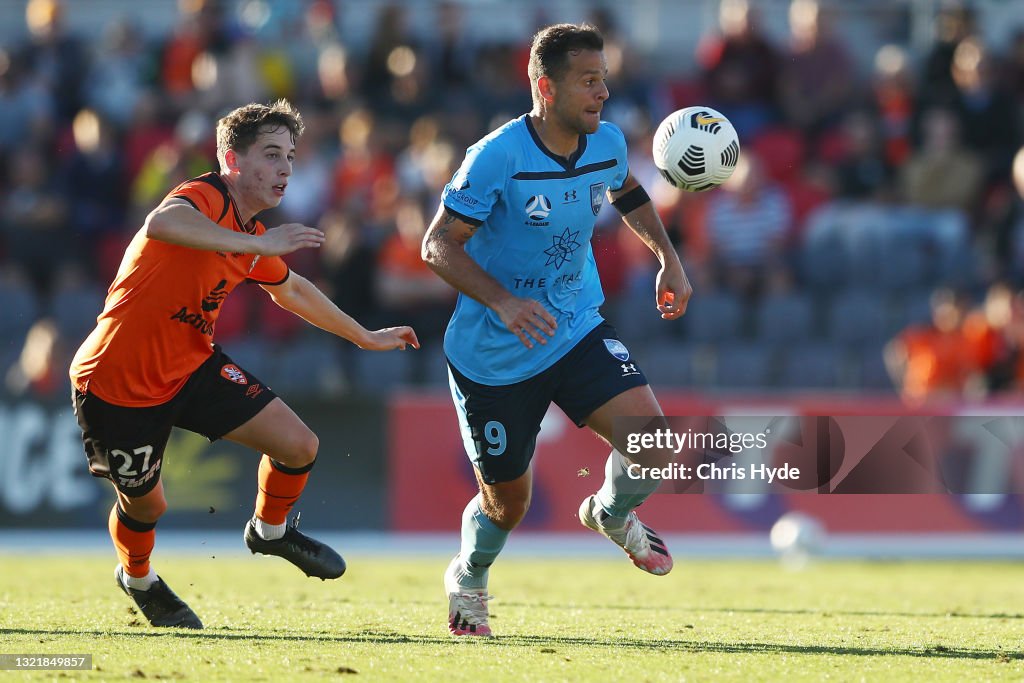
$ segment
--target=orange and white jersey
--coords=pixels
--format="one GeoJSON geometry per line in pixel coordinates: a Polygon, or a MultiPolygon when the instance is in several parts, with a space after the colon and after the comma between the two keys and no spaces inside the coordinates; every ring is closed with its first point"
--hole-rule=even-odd
{"type": "MultiPolygon", "coordinates": [[[[106,402],[127,407],[157,406],[171,399],[184,385],[190,375],[211,355],[215,325],[224,299],[240,283],[247,280],[270,285],[284,283],[290,272],[282,258],[199,250],[147,238],[141,228],[129,245],[106,298],[104,309],[97,319],[97,325],[78,350],[69,371],[73,385],[82,392],[90,392],[106,402]]],[[[244,226],[224,182],[217,173],[208,173],[180,184],[167,195],[185,200],[224,229],[259,235],[267,229],[255,219],[244,226]]]]}

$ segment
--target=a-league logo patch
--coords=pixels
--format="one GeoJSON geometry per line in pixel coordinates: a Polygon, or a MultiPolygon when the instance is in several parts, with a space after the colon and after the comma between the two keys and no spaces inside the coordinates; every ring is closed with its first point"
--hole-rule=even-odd
{"type": "Polygon", "coordinates": [[[625,361],[629,360],[630,355],[628,350],[621,341],[614,339],[603,339],[604,343],[608,351],[612,356],[621,361],[625,361]]]}
{"type": "Polygon", "coordinates": [[[605,194],[605,184],[603,182],[590,185],[590,194],[592,211],[595,216],[598,215],[603,205],[605,194]]]}
{"type": "Polygon", "coordinates": [[[243,385],[248,384],[248,381],[243,371],[234,364],[227,364],[222,367],[220,375],[230,381],[243,385]]]}

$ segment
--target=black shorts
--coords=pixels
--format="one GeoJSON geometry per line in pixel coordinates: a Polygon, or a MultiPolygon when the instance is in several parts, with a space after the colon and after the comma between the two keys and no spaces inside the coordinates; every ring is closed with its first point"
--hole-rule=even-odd
{"type": "Polygon", "coordinates": [[[610,324],[602,323],[584,337],[576,346],[549,368],[535,376],[514,384],[498,386],[479,384],[466,377],[449,364],[451,390],[458,414],[467,454],[487,484],[515,480],[526,472],[532,459],[541,423],[551,403],[555,403],[578,427],[596,410],[616,396],[632,388],[648,384],[646,377],[630,358],[629,353],[610,324]]]}
{"type": "Polygon", "coordinates": [[[276,397],[270,388],[238,366],[215,344],[213,355],[194,372],[180,391],[169,401],[152,407],[124,407],[111,404],[90,393],[73,390],[74,411],[82,432],[91,475],[110,479],[121,492],[132,497],[142,496],[151,491],[159,481],[163,455],[172,427],[176,426],[205,436],[211,441],[215,441],[251,419],[276,397]]]}

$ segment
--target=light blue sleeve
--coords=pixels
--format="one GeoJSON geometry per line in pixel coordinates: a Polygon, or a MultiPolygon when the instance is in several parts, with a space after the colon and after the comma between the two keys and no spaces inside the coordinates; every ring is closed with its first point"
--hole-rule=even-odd
{"type": "Polygon", "coordinates": [[[602,122],[602,126],[606,128],[611,139],[611,144],[617,164],[615,168],[615,175],[609,185],[610,191],[615,192],[621,189],[627,178],[629,173],[627,154],[627,147],[625,137],[621,130],[615,124],[608,122],[602,122]]]}
{"type": "Polygon", "coordinates": [[[442,202],[449,211],[472,225],[478,225],[487,219],[500,196],[508,177],[507,169],[508,158],[501,146],[491,141],[481,141],[467,150],[467,154],[461,166],[442,192],[442,202]]]}

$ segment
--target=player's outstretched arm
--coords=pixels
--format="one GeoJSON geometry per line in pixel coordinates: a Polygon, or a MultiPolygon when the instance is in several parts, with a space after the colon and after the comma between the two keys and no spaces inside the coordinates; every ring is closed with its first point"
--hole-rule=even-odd
{"type": "Polygon", "coordinates": [[[324,234],[318,229],[298,224],[285,224],[269,230],[259,236],[225,229],[207,217],[182,198],[171,198],[164,202],[147,216],[144,226],[146,237],[195,249],[274,256],[284,255],[302,248],[319,247],[324,240],[324,234]]]}
{"type": "Polygon", "coordinates": [[[261,285],[278,305],[294,313],[313,325],[352,342],[363,349],[384,351],[389,350],[405,350],[407,346],[420,347],[416,334],[411,327],[403,326],[372,331],[368,330],[339,308],[313,284],[297,273],[291,272],[285,282],[279,285],[261,285]]]}
{"type": "Polygon", "coordinates": [[[620,190],[608,193],[613,205],[619,210],[627,226],[640,237],[658,258],[661,265],[656,281],[656,304],[664,319],[676,319],[684,313],[692,293],[692,287],[679,258],[669,239],[663,224],[654,206],[638,181],[630,173],[620,190]]]}
{"type": "Polygon", "coordinates": [[[449,212],[442,203],[422,242],[421,256],[433,271],[456,289],[494,310],[509,330],[526,346],[531,349],[535,343],[546,344],[547,338],[553,336],[557,325],[555,318],[535,299],[516,297],[486,271],[466,253],[464,248],[479,226],[474,226],[449,212]]]}

